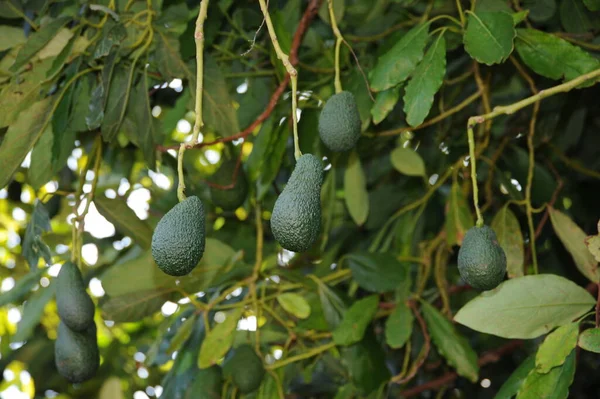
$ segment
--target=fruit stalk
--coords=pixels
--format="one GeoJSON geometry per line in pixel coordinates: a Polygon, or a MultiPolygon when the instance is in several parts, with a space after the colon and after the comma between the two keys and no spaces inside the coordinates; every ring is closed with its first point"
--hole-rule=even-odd
{"type": "Polygon", "coordinates": [[[340,51],[341,45],[344,40],[336,21],[333,6],[333,0],[328,0],[328,4],[329,14],[332,29],[336,38],[335,51],[335,78],[334,82],[336,94],[342,92],[342,87],[340,77],[340,51]]]}
{"type": "Polygon", "coordinates": [[[481,228],[484,224],[484,220],[479,207],[478,194],[478,190],[476,170],[476,163],[475,144],[473,128],[474,124],[469,119],[469,123],[467,128],[469,149],[469,155],[471,167],[471,173],[473,197],[473,201],[476,212],[477,217],[476,226],[481,228]]]}
{"type": "Polygon", "coordinates": [[[293,131],[295,152],[294,154],[297,161],[302,155],[299,147],[299,143],[297,125],[297,77],[298,73],[290,61],[288,56],[280,47],[274,27],[268,12],[268,6],[265,0],[259,0],[260,5],[270,37],[278,59],[282,61],[282,63],[290,77],[292,88],[292,113],[293,131]]]}

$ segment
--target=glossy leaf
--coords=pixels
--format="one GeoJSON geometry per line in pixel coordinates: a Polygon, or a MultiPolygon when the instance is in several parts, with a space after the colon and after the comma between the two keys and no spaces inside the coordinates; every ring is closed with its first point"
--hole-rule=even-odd
{"type": "Polygon", "coordinates": [[[580,335],[578,341],[578,346],[585,350],[596,353],[600,353],[600,328],[593,328],[583,331],[580,335]]]}
{"type": "Polygon", "coordinates": [[[370,74],[371,89],[375,91],[382,91],[393,87],[406,80],[412,74],[416,67],[423,57],[424,50],[428,37],[430,23],[425,23],[416,26],[405,34],[390,50],[383,55],[379,57],[377,64],[370,74]]]}
{"type": "Polygon", "coordinates": [[[126,200],[120,197],[111,199],[103,195],[99,195],[94,198],[94,203],[101,215],[116,226],[117,230],[133,239],[144,249],[150,249],[153,231],[147,223],[139,219],[133,210],[128,206],[126,200]]]}
{"type": "Polygon", "coordinates": [[[32,212],[31,217],[26,229],[25,236],[22,247],[22,253],[29,265],[31,269],[38,269],[39,258],[43,258],[46,264],[52,264],[51,253],[48,245],[43,242],[42,235],[46,232],[51,232],[51,227],[48,212],[44,206],[40,201],[36,201],[32,212]]]}
{"type": "Polygon", "coordinates": [[[435,96],[442,84],[446,71],[446,43],[442,32],[440,33],[428,50],[423,59],[418,65],[412,75],[411,79],[407,85],[404,97],[404,111],[406,115],[406,119],[409,125],[415,127],[421,124],[425,119],[429,113],[435,96]]]}
{"type": "Polygon", "coordinates": [[[332,333],[334,342],[338,345],[348,346],[359,341],[363,338],[366,329],[375,315],[378,308],[379,299],[377,295],[374,295],[358,300],[344,313],[342,321],[332,333]]]}
{"type": "Polygon", "coordinates": [[[518,392],[523,383],[532,370],[534,370],[535,366],[535,356],[532,355],[523,361],[504,383],[501,387],[494,398],[495,399],[512,399],[518,392]]]}
{"type": "Polygon", "coordinates": [[[567,357],[577,345],[577,340],[579,333],[579,323],[569,323],[558,328],[546,337],[544,341],[540,346],[536,355],[536,372],[544,374],[549,372],[553,368],[562,365],[567,357]]]}
{"type": "Polygon", "coordinates": [[[287,312],[301,319],[305,319],[309,317],[311,312],[311,309],[305,298],[303,296],[293,293],[284,293],[277,296],[277,300],[283,309],[287,312]]]}
{"type": "Polygon", "coordinates": [[[227,314],[225,320],[221,323],[214,326],[207,335],[202,343],[198,359],[198,367],[202,369],[210,367],[218,362],[229,350],[233,344],[234,332],[237,326],[239,320],[243,312],[243,308],[237,308],[227,314]]]}
{"type": "Polygon", "coordinates": [[[585,245],[586,239],[586,234],[565,214],[549,206],[550,219],[555,232],[565,247],[571,255],[579,271],[587,277],[591,281],[596,283],[600,281],[600,272],[598,269],[598,263],[585,245]]]}
{"type": "Polygon", "coordinates": [[[465,197],[460,187],[456,181],[452,185],[446,207],[446,213],[445,226],[447,243],[451,246],[456,245],[461,245],[465,234],[468,229],[474,226],[474,221],[465,197]]]}
{"type": "Polygon", "coordinates": [[[385,333],[386,343],[392,348],[397,349],[403,347],[409,339],[412,333],[414,317],[409,307],[403,302],[396,304],[396,307],[386,321],[385,326],[385,333]]]}
{"type": "Polygon", "coordinates": [[[348,164],[344,174],[344,183],[345,199],[348,210],[352,218],[357,225],[363,225],[367,219],[369,211],[369,199],[367,190],[365,177],[360,160],[356,152],[352,152],[348,160],[348,164]]]}
{"type": "Polygon", "coordinates": [[[509,278],[520,277],[525,273],[523,267],[524,263],[524,247],[522,234],[518,220],[512,211],[506,205],[497,213],[491,223],[491,227],[497,235],[498,241],[506,255],[507,261],[507,270],[509,278]]]}
{"type": "Polygon", "coordinates": [[[469,12],[467,20],[467,27],[464,34],[464,39],[465,49],[469,55],[480,63],[490,65],[503,62],[507,59],[513,50],[513,43],[516,33],[511,15],[504,12],[479,12],[475,13],[469,12]]]}
{"type": "Polygon", "coordinates": [[[576,358],[575,351],[572,351],[562,366],[554,368],[546,374],[538,373],[535,369],[531,371],[523,383],[517,395],[517,399],[537,399],[541,398],[548,399],[566,399],[569,395],[569,387],[573,381],[576,365],[576,358]]]}
{"type": "Polygon", "coordinates": [[[474,382],[478,380],[479,367],[477,361],[477,354],[471,347],[469,343],[456,329],[449,320],[445,317],[435,308],[428,303],[422,301],[422,307],[423,315],[426,321],[431,338],[437,348],[439,353],[447,360],[449,364],[455,368],[458,374],[474,382]]]}
{"type": "Polygon", "coordinates": [[[346,255],[349,268],[351,269],[353,278],[359,286],[369,291],[376,292],[386,292],[394,290],[401,282],[405,274],[405,269],[409,268],[409,264],[400,262],[392,255],[388,253],[374,253],[366,252],[360,252],[350,253],[346,255]]]}
{"type": "Polygon", "coordinates": [[[495,335],[506,338],[517,338],[528,339],[535,338],[548,332],[558,326],[564,325],[587,312],[597,301],[584,289],[571,281],[559,276],[548,274],[540,274],[511,279],[502,283],[495,289],[483,293],[463,306],[455,316],[455,321],[477,331],[495,335]]]}
{"type": "Polygon", "coordinates": [[[410,176],[426,176],[425,165],[423,160],[417,152],[409,148],[401,147],[396,147],[390,155],[390,159],[395,169],[401,173],[410,176]]]}
{"type": "Polygon", "coordinates": [[[165,302],[170,299],[170,290],[158,291],[160,290],[146,290],[144,291],[134,291],[116,296],[106,297],[100,302],[100,306],[103,312],[103,319],[113,321],[118,323],[123,322],[133,322],[138,321],[159,311],[165,302]]]}
{"type": "Polygon", "coordinates": [[[378,93],[374,104],[370,111],[373,119],[373,123],[377,125],[386,118],[396,105],[399,99],[400,93],[400,88],[401,87],[397,86],[378,93]]]}

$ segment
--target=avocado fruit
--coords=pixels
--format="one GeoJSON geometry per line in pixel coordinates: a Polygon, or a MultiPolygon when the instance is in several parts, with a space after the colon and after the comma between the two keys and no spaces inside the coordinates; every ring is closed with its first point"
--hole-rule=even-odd
{"type": "Polygon", "coordinates": [[[95,374],[99,366],[99,352],[96,335],[96,326],[93,322],[85,331],[81,332],[74,331],[67,326],[64,322],[60,322],[58,327],[57,338],[55,345],[55,362],[58,372],[65,378],[72,383],[80,383],[92,378],[95,374]]]}
{"type": "Polygon", "coordinates": [[[94,323],[94,315],[95,309],[93,301],[88,294],[79,268],[72,262],[67,262],[63,264],[57,277],[56,301],[59,318],[72,330],[80,332],[86,330],[90,325],[94,323]]]}
{"type": "Polygon", "coordinates": [[[271,218],[271,228],[275,238],[283,248],[295,252],[303,252],[309,249],[318,237],[320,229],[321,217],[321,207],[320,196],[323,179],[323,167],[321,161],[312,154],[304,154],[299,158],[288,182],[281,194],[276,200],[271,218]]]}
{"type": "Polygon", "coordinates": [[[331,151],[338,152],[343,152],[349,150],[355,146],[360,137],[362,124],[354,95],[350,92],[346,91],[342,91],[329,98],[322,110],[319,117],[318,128],[321,140],[331,151]]]}
{"type": "Polygon", "coordinates": [[[458,267],[461,278],[474,288],[480,290],[490,290],[498,286],[503,280],[506,273],[507,262],[505,253],[498,242],[495,232],[489,226],[475,227],[469,229],[464,236],[462,244],[458,254],[458,267]]]}
{"type": "Polygon", "coordinates": [[[246,343],[237,347],[232,357],[227,360],[225,370],[227,375],[242,394],[248,394],[257,390],[260,386],[265,374],[264,366],[262,361],[251,346],[246,343]]]}
{"type": "Polygon", "coordinates": [[[234,173],[235,175],[235,183],[232,188],[224,189],[217,187],[210,187],[210,193],[213,204],[227,211],[232,211],[243,205],[248,193],[248,181],[242,165],[238,166],[237,174],[235,174],[235,170],[237,163],[237,159],[231,159],[223,162],[216,172],[211,178],[211,182],[220,186],[230,186],[234,181],[234,173]]]}
{"type": "Polygon", "coordinates": [[[215,365],[208,368],[199,370],[194,377],[193,381],[187,390],[185,395],[185,399],[221,399],[222,381],[223,383],[222,371],[220,367],[215,365]]]}
{"type": "Polygon", "coordinates": [[[164,215],[157,225],[153,234],[151,248],[153,257],[159,268],[165,273],[172,276],[181,276],[189,274],[196,266],[202,258],[205,247],[205,213],[202,201],[197,196],[191,196],[176,205],[164,215]]]}

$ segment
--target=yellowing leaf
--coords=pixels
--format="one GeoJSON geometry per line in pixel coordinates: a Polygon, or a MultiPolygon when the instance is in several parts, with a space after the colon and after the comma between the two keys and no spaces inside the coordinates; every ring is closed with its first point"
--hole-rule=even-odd
{"type": "Polygon", "coordinates": [[[23,27],[16,27],[4,25],[0,25],[0,52],[10,49],[19,45],[25,42],[26,40],[23,27]]]}
{"type": "Polygon", "coordinates": [[[594,328],[583,331],[579,337],[578,344],[582,349],[592,352],[596,353],[600,353],[600,328],[594,328]]]}
{"type": "Polygon", "coordinates": [[[311,312],[310,306],[306,300],[301,296],[297,294],[293,293],[285,293],[277,296],[277,300],[284,310],[293,315],[299,318],[304,319],[309,317],[311,312]]]}
{"type": "Polygon", "coordinates": [[[378,93],[374,104],[370,111],[373,119],[373,123],[377,125],[387,117],[389,113],[393,110],[397,103],[399,98],[400,88],[399,86],[394,87],[378,93]]]}
{"type": "Polygon", "coordinates": [[[575,373],[576,361],[575,351],[572,351],[562,366],[554,368],[546,374],[538,373],[535,369],[531,371],[524,381],[518,392],[517,399],[567,399],[569,392],[569,386],[571,385],[575,373]]]}
{"type": "Polygon", "coordinates": [[[369,199],[366,187],[366,181],[359,157],[355,151],[353,151],[348,160],[348,164],[345,171],[344,178],[345,201],[349,212],[352,218],[357,225],[363,225],[367,219],[369,211],[369,199]]]}
{"type": "Polygon", "coordinates": [[[598,227],[599,234],[594,236],[590,236],[586,238],[585,243],[588,248],[590,252],[599,263],[600,261],[600,222],[599,220],[598,227]]]}
{"type": "Polygon", "coordinates": [[[567,250],[571,255],[578,269],[591,281],[596,283],[600,281],[600,274],[598,270],[598,263],[590,252],[586,246],[586,234],[565,214],[551,207],[549,209],[550,218],[554,229],[557,235],[567,250]]]}
{"type": "Polygon", "coordinates": [[[102,385],[98,398],[101,399],[124,399],[121,383],[119,378],[115,377],[110,377],[106,379],[102,385]]]}
{"type": "Polygon", "coordinates": [[[425,176],[426,174],[424,162],[420,155],[415,151],[409,148],[399,147],[392,151],[390,157],[392,164],[396,170],[403,174],[410,176],[425,176]]]}
{"type": "Polygon", "coordinates": [[[495,231],[499,243],[506,254],[507,262],[507,269],[509,278],[519,277],[523,276],[524,252],[523,238],[519,223],[513,212],[506,206],[498,212],[492,221],[491,228],[495,231]]]}
{"type": "Polygon", "coordinates": [[[466,200],[457,182],[454,182],[451,188],[450,193],[446,207],[446,215],[445,226],[447,243],[451,246],[456,245],[461,245],[466,231],[475,224],[466,200]]]}
{"type": "Polygon", "coordinates": [[[39,51],[38,56],[40,59],[44,59],[54,57],[58,55],[66,46],[70,40],[73,36],[73,32],[69,29],[63,28],[39,51]]]}
{"type": "Polygon", "coordinates": [[[536,371],[540,373],[547,373],[553,368],[562,365],[565,361],[567,357],[577,345],[577,340],[579,332],[579,323],[570,323],[560,327],[546,337],[544,341],[540,346],[536,355],[536,371]]]}
{"type": "Polygon", "coordinates": [[[201,346],[198,361],[198,367],[202,369],[210,367],[218,363],[219,360],[228,352],[232,345],[237,324],[243,312],[243,308],[238,308],[228,313],[225,320],[221,323],[216,325],[206,336],[201,346]]]}

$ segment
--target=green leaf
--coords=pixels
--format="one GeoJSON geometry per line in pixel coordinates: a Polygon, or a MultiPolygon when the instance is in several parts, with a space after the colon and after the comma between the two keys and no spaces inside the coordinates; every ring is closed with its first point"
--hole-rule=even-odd
{"type": "MultiPolygon", "coordinates": [[[[154,290],[148,290],[144,291],[133,291],[122,295],[116,296],[104,297],[100,304],[103,314],[103,320],[111,320],[118,323],[123,322],[133,322],[138,321],[159,311],[164,303],[170,299],[170,290],[164,290],[160,291],[154,290]]],[[[127,281],[131,283],[132,279],[127,281]]]]}
{"type": "Polygon", "coordinates": [[[497,393],[494,399],[512,399],[517,393],[525,380],[532,370],[534,370],[535,364],[535,356],[532,355],[525,359],[503,384],[500,389],[497,393]]]}
{"type": "Polygon", "coordinates": [[[27,340],[31,335],[38,324],[44,312],[46,306],[54,296],[55,292],[55,285],[52,281],[48,287],[40,287],[27,301],[24,306],[21,319],[17,325],[17,331],[12,338],[12,342],[22,342],[27,340]]]}
{"type": "Polygon", "coordinates": [[[600,62],[591,55],[579,47],[575,46],[560,38],[538,30],[530,29],[519,29],[516,44],[516,49],[523,62],[536,73],[545,77],[558,80],[559,79],[571,80],[579,76],[592,71],[600,67],[600,62]]]}
{"type": "Polygon", "coordinates": [[[35,190],[39,189],[51,179],[54,174],[54,171],[52,167],[52,151],[47,150],[53,147],[53,133],[51,124],[48,125],[35,145],[32,150],[30,166],[27,175],[28,181],[35,190]]]}
{"type": "Polygon", "coordinates": [[[600,0],[583,0],[583,2],[587,8],[591,11],[600,11],[600,0]]]}
{"type": "Polygon", "coordinates": [[[148,91],[147,73],[145,69],[140,81],[131,94],[127,111],[132,114],[132,118],[136,126],[137,140],[137,144],[142,150],[147,165],[149,169],[155,169],[156,165],[156,145],[154,139],[155,135],[154,128],[153,117],[151,113],[148,91]]]}
{"type": "Polygon", "coordinates": [[[344,313],[346,309],[346,305],[341,297],[331,288],[321,282],[318,285],[318,292],[323,311],[324,317],[327,323],[332,329],[337,327],[341,322],[344,313]]]}
{"type": "Polygon", "coordinates": [[[528,9],[529,11],[529,17],[532,21],[539,22],[543,22],[548,20],[553,17],[556,11],[557,7],[556,0],[523,0],[523,8],[528,9]]]}
{"type": "Polygon", "coordinates": [[[51,98],[47,98],[33,104],[28,108],[20,113],[16,122],[10,125],[0,147],[0,187],[5,187],[8,183],[25,158],[27,154],[42,134],[47,124],[47,115],[51,102],[51,98]]]}
{"type": "MultiPolygon", "coordinates": [[[[156,30],[156,45],[155,56],[158,69],[166,80],[177,78],[181,79],[186,78],[191,81],[196,79],[190,69],[181,58],[180,51],[180,46],[178,37],[174,37],[168,36],[160,30],[156,30]]],[[[195,82],[194,85],[189,84],[193,91],[195,88],[195,82]]]]}
{"type": "Polygon", "coordinates": [[[408,306],[404,302],[400,302],[386,321],[385,326],[385,331],[386,343],[392,348],[397,349],[403,347],[409,339],[412,333],[414,317],[408,306]]]}
{"type": "Polygon", "coordinates": [[[376,99],[370,112],[372,116],[373,123],[377,125],[386,118],[396,105],[399,99],[400,91],[400,86],[396,86],[381,92],[377,93],[376,99]]]}
{"type": "Polygon", "coordinates": [[[126,39],[127,35],[127,31],[123,25],[119,23],[105,23],[102,29],[102,36],[95,49],[93,54],[94,60],[108,55],[110,52],[113,46],[118,46],[126,39]]]}
{"type": "Polygon", "coordinates": [[[26,39],[23,27],[16,27],[4,25],[0,25],[0,52],[7,50],[20,45],[20,44],[25,43],[26,39]]]}
{"type": "Polygon", "coordinates": [[[348,253],[345,257],[352,272],[353,279],[361,287],[369,291],[381,293],[391,291],[400,285],[405,274],[404,271],[411,266],[407,263],[399,262],[393,255],[386,253],[374,253],[363,251],[362,252],[348,253]]]}
{"type": "Polygon", "coordinates": [[[479,367],[477,361],[477,354],[471,347],[468,342],[456,329],[449,320],[445,317],[435,308],[427,302],[422,302],[422,309],[431,337],[439,352],[446,359],[450,365],[454,367],[459,375],[467,378],[474,383],[478,380],[479,367]]]}
{"type": "Polygon", "coordinates": [[[561,22],[566,31],[570,33],[577,33],[584,34],[597,28],[598,18],[587,10],[581,0],[563,0],[560,4],[559,13],[561,22]]]}
{"type": "Polygon", "coordinates": [[[416,68],[406,88],[404,99],[404,110],[408,124],[414,127],[421,125],[429,113],[435,96],[442,84],[446,71],[446,43],[442,32],[438,36],[425,55],[423,59],[416,68]]]}
{"type": "Polygon", "coordinates": [[[39,59],[55,58],[57,56],[68,46],[74,34],[71,30],[66,28],[63,28],[58,31],[50,41],[39,51],[38,56],[39,59]]]}
{"type": "Polygon", "coordinates": [[[555,232],[567,250],[571,255],[579,271],[587,277],[591,281],[595,283],[600,282],[600,273],[598,269],[598,263],[586,246],[585,242],[587,235],[565,214],[549,206],[548,210],[550,215],[550,219],[555,232]]]}
{"type": "Polygon", "coordinates": [[[523,237],[518,220],[512,211],[506,205],[497,213],[491,223],[491,227],[497,235],[498,241],[506,255],[507,261],[507,269],[509,278],[521,277],[524,273],[523,269],[524,261],[524,252],[523,237]]]}
{"type": "Polygon", "coordinates": [[[53,39],[65,24],[69,21],[70,17],[60,17],[41,27],[38,31],[31,34],[24,45],[21,48],[13,64],[9,69],[12,72],[16,72],[20,69],[49,42],[53,39]]]}
{"type": "Polygon", "coordinates": [[[304,297],[294,293],[284,293],[277,296],[277,300],[283,309],[287,312],[301,319],[305,319],[310,316],[311,310],[310,306],[304,297]]]}
{"type": "Polygon", "coordinates": [[[367,219],[369,211],[369,199],[366,185],[366,181],[359,157],[354,150],[350,155],[344,175],[344,188],[346,204],[351,217],[358,226],[363,225],[367,219]]]}
{"type": "Polygon", "coordinates": [[[567,357],[577,345],[577,341],[579,333],[579,323],[569,323],[558,328],[547,336],[544,341],[540,346],[536,355],[535,364],[536,362],[536,372],[544,374],[549,372],[552,368],[563,365],[567,357]]]}
{"type": "Polygon", "coordinates": [[[559,276],[548,274],[540,274],[511,279],[502,283],[495,289],[481,294],[461,308],[455,316],[455,321],[477,331],[495,335],[506,338],[517,338],[528,339],[535,338],[548,332],[558,326],[564,325],[587,312],[595,303],[595,299],[584,289],[571,281],[559,276]]]}
{"type": "Polygon", "coordinates": [[[578,346],[587,351],[596,353],[600,353],[600,328],[591,328],[593,329],[588,329],[584,331],[580,334],[578,342],[578,346]]]}
{"type": "Polygon", "coordinates": [[[219,360],[225,356],[233,344],[234,334],[239,320],[243,312],[243,307],[232,310],[232,311],[226,315],[226,319],[221,323],[214,326],[206,336],[201,346],[198,361],[198,367],[202,369],[207,368],[218,363],[219,360]]]}
{"type": "Polygon", "coordinates": [[[448,201],[446,207],[446,217],[445,222],[446,238],[449,246],[457,245],[461,245],[466,231],[475,224],[466,200],[458,183],[455,181],[452,186],[449,195],[448,201]]]}
{"type": "Polygon", "coordinates": [[[363,340],[358,343],[342,349],[342,358],[353,386],[360,392],[366,395],[376,391],[383,384],[389,382],[390,374],[386,364],[386,355],[381,346],[372,332],[368,331],[363,340]]]}
{"type": "Polygon", "coordinates": [[[104,109],[104,116],[101,125],[101,130],[104,141],[109,142],[115,138],[121,126],[126,111],[128,99],[131,88],[130,83],[131,83],[130,76],[132,72],[120,67],[117,67],[110,82],[110,86],[106,100],[106,105],[104,109]]]}
{"type": "Polygon", "coordinates": [[[366,329],[375,315],[378,308],[379,299],[377,295],[373,295],[356,301],[352,305],[345,313],[341,322],[332,333],[334,342],[338,345],[347,346],[358,342],[363,338],[366,329]]]}
{"type": "MultiPolygon", "coordinates": [[[[339,23],[343,20],[343,18],[345,11],[345,0],[334,0],[333,3],[333,9],[336,22],[339,23]]],[[[330,25],[330,19],[329,15],[328,2],[324,1],[321,5],[318,11],[319,17],[325,22],[330,25]]]]}
{"type": "Polygon", "coordinates": [[[3,307],[9,304],[14,304],[22,301],[29,293],[31,289],[39,283],[41,276],[45,273],[46,269],[42,268],[38,268],[32,270],[17,281],[13,288],[0,294],[0,307],[3,307]]]}
{"type": "Polygon", "coordinates": [[[153,232],[149,225],[144,221],[140,220],[132,209],[128,206],[126,201],[122,198],[109,199],[103,195],[99,195],[94,198],[94,202],[100,214],[104,216],[108,221],[114,224],[117,230],[125,235],[129,236],[144,249],[149,249],[151,244],[152,236],[153,232]]]}
{"type": "Polygon", "coordinates": [[[379,57],[376,67],[371,72],[370,77],[371,89],[374,91],[382,91],[393,87],[406,80],[412,74],[416,67],[423,57],[424,50],[428,37],[430,23],[425,23],[416,26],[405,34],[388,52],[379,57]]]}
{"type": "Polygon", "coordinates": [[[523,383],[517,395],[517,399],[566,399],[569,395],[569,387],[573,381],[576,365],[576,358],[575,351],[572,351],[565,361],[564,365],[552,369],[549,373],[545,374],[538,373],[535,369],[530,372],[523,383]]]}
{"type": "Polygon", "coordinates": [[[31,269],[38,269],[39,258],[42,257],[47,264],[52,264],[51,253],[49,248],[42,239],[43,232],[49,232],[52,230],[48,213],[43,204],[38,200],[36,200],[31,217],[26,229],[24,240],[22,246],[22,254],[27,261],[31,269]]]}
{"type": "Polygon", "coordinates": [[[481,12],[475,13],[469,12],[467,20],[467,27],[464,34],[464,41],[465,49],[469,55],[480,63],[490,65],[503,62],[507,59],[513,50],[513,41],[516,35],[512,17],[510,14],[503,12],[481,12]]]}
{"type": "Polygon", "coordinates": [[[196,322],[196,315],[194,314],[186,319],[179,327],[177,331],[171,340],[169,346],[167,350],[167,354],[171,354],[180,349],[190,336],[193,330],[194,326],[196,322]]]}
{"type": "Polygon", "coordinates": [[[589,236],[585,239],[585,243],[588,248],[590,252],[599,263],[600,261],[600,220],[598,223],[598,228],[599,234],[593,236],[589,236]]]}
{"type": "Polygon", "coordinates": [[[229,88],[221,72],[221,69],[215,60],[209,56],[204,56],[204,63],[203,116],[206,126],[218,134],[224,137],[229,137],[240,132],[236,112],[229,94],[229,88]]]}
{"type": "Polygon", "coordinates": [[[420,155],[415,151],[409,148],[397,147],[390,155],[391,162],[395,169],[401,173],[410,176],[426,176],[425,164],[420,155]]]}

